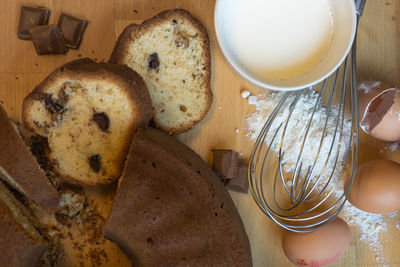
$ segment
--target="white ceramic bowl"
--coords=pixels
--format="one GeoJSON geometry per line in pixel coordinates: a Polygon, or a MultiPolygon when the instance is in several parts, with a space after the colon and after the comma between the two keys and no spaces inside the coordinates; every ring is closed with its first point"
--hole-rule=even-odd
{"type": "MultiPolygon", "coordinates": [[[[261,77],[250,71],[239,60],[232,50],[228,36],[227,29],[231,29],[226,25],[231,14],[230,9],[231,0],[217,0],[215,8],[214,19],[216,34],[219,45],[222,52],[229,63],[241,76],[253,83],[263,88],[277,90],[296,90],[306,88],[316,84],[320,82],[329,76],[341,65],[351,48],[354,38],[356,32],[357,22],[354,0],[330,0],[333,21],[333,33],[330,46],[325,55],[317,65],[299,77],[284,79],[273,79],[266,77],[261,77]]],[[[251,22],[252,18],[247,18],[251,22]]],[[[248,0],[239,0],[243,2],[248,0]]]]}

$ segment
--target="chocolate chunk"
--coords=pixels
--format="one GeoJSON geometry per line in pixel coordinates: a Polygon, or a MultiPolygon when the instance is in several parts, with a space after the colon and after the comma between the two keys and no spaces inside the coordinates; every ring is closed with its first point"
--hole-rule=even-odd
{"type": "Polygon", "coordinates": [[[94,113],[92,119],[104,133],[105,132],[108,130],[109,126],[109,118],[106,113],[102,112],[103,113],[94,113]]]}
{"type": "Polygon", "coordinates": [[[62,105],[68,104],[67,103],[69,99],[69,97],[65,90],[65,87],[59,91],[58,94],[58,102],[62,105]]]}
{"type": "Polygon", "coordinates": [[[50,10],[44,7],[38,7],[22,6],[21,8],[20,15],[18,31],[17,35],[19,39],[26,40],[30,39],[30,36],[27,30],[33,26],[44,25],[48,24],[48,20],[50,15],[50,10]]]}
{"type": "Polygon", "coordinates": [[[236,177],[238,172],[238,154],[236,151],[230,150],[214,149],[216,150],[212,150],[213,154],[213,162],[212,167],[213,169],[217,174],[220,178],[229,178],[236,177]]]}
{"type": "Polygon", "coordinates": [[[186,112],[187,111],[187,107],[183,105],[180,105],[179,108],[181,112],[186,112]]]}
{"type": "Polygon", "coordinates": [[[92,169],[97,173],[100,171],[101,165],[101,156],[98,154],[94,155],[89,158],[89,164],[92,169]]]}
{"type": "Polygon", "coordinates": [[[64,107],[60,104],[59,104],[58,100],[52,97],[52,94],[45,94],[44,97],[45,104],[45,108],[52,114],[63,113],[64,107]]]}
{"type": "Polygon", "coordinates": [[[56,25],[45,25],[43,26],[36,26],[29,28],[28,32],[35,46],[37,54],[63,54],[68,50],[65,44],[62,34],[56,25]]]}
{"type": "Polygon", "coordinates": [[[182,37],[177,37],[174,42],[175,42],[176,46],[179,47],[187,48],[189,46],[189,42],[186,38],[182,37]]]}
{"type": "Polygon", "coordinates": [[[49,160],[47,156],[47,151],[49,146],[47,137],[43,137],[38,135],[36,136],[32,136],[31,139],[31,145],[30,143],[32,153],[35,157],[39,165],[45,170],[49,170],[51,165],[49,164],[49,160]]]}
{"type": "Polygon", "coordinates": [[[148,60],[149,64],[149,68],[152,69],[158,69],[160,63],[159,62],[158,54],[156,53],[154,53],[150,55],[148,60]]]}
{"type": "Polygon", "coordinates": [[[238,175],[237,176],[230,179],[225,180],[225,187],[229,190],[230,190],[242,193],[248,193],[248,189],[249,185],[248,180],[248,168],[247,164],[241,163],[239,163],[238,171],[238,175]]]}
{"type": "Polygon", "coordinates": [[[63,34],[66,46],[76,49],[79,47],[84,32],[88,23],[88,21],[86,20],[71,16],[64,13],[62,13],[59,18],[57,25],[62,33],[63,34]]]}

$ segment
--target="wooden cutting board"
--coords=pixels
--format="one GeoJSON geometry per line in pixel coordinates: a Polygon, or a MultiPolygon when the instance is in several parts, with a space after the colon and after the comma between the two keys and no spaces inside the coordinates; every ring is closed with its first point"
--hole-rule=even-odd
{"type": "MultiPolygon", "coordinates": [[[[107,60],[112,50],[115,40],[124,27],[131,23],[138,23],[166,9],[181,7],[190,11],[205,25],[211,39],[212,69],[212,88],[214,95],[214,103],[207,117],[194,129],[178,137],[200,154],[206,162],[210,162],[212,148],[230,148],[241,152],[243,160],[248,160],[253,143],[246,136],[246,115],[254,111],[240,95],[240,90],[247,89],[254,93],[262,91],[236,74],[224,59],[216,41],[213,23],[213,13],[215,0],[104,0],[30,0],[20,1],[0,0],[1,4],[0,15],[1,19],[0,30],[0,102],[6,109],[12,119],[20,120],[22,100],[41,80],[60,64],[82,57],[90,57],[98,61],[107,60]],[[47,6],[52,11],[50,22],[55,24],[61,12],[86,18],[90,21],[81,46],[79,50],[71,50],[65,55],[55,55],[37,56],[31,42],[18,40],[16,36],[19,14],[19,9],[22,4],[47,6]]],[[[400,2],[393,0],[368,0],[359,28],[358,43],[358,79],[377,79],[400,85],[400,16],[400,2]]],[[[232,197],[242,217],[251,243],[254,262],[254,266],[291,266],[281,248],[281,240],[282,230],[262,214],[253,201],[251,195],[232,193],[232,197]]],[[[359,240],[360,232],[353,226],[351,244],[345,254],[332,266],[378,266],[376,256],[371,252],[369,247],[359,240]]],[[[362,134],[360,142],[360,163],[377,158],[386,158],[400,161],[400,151],[391,151],[385,148],[386,144],[362,134]]],[[[390,224],[387,234],[380,236],[385,249],[383,255],[377,255],[389,266],[400,266],[400,230],[390,224]]]]}

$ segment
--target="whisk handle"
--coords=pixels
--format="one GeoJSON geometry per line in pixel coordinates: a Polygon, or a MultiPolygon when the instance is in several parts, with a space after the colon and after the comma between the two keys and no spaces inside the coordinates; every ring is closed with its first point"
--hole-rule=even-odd
{"type": "Polygon", "coordinates": [[[357,12],[358,17],[360,17],[362,15],[363,11],[366,1],[367,0],[355,0],[356,14],[357,12]]]}

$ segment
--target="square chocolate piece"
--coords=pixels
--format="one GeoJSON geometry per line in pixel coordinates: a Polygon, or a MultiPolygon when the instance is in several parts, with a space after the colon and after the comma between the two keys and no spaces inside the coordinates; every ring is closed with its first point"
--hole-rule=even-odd
{"type": "Polygon", "coordinates": [[[239,192],[242,193],[248,193],[248,189],[249,185],[248,180],[248,168],[247,164],[241,163],[239,163],[238,172],[238,173],[237,177],[234,177],[230,179],[224,180],[225,186],[228,190],[239,192]]]}
{"type": "Polygon", "coordinates": [[[45,25],[41,26],[36,26],[29,29],[28,32],[30,35],[31,39],[34,44],[37,54],[61,54],[65,53],[68,49],[65,44],[62,34],[56,25],[45,25]]]}
{"type": "Polygon", "coordinates": [[[238,154],[236,151],[230,150],[214,149],[216,150],[212,150],[213,154],[213,162],[212,167],[219,177],[224,179],[229,178],[235,177],[237,176],[238,168],[238,154]]]}
{"type": "Polygon", "coordinates": [[[57,25],[62,33],[63,34],[66,45],[71,48],[76,49],[78,48],[82,38],[84,32],[88,23],[88,21],[86,20],[71,16],[64,13],[62,13],[58,21],[57,25]]]}
{"type": "Polygon", "coordinates": [[[17,35],[19,39],[25,40],[29,40],[30,39],[30,35],[28,34],[27,30],[33,26],[44,25],[46,25],[48,22],[50,14],[50,10],[44,7],[38,7],[22,6],[21,8],[20,15],[18,31],[17,35]]]}

